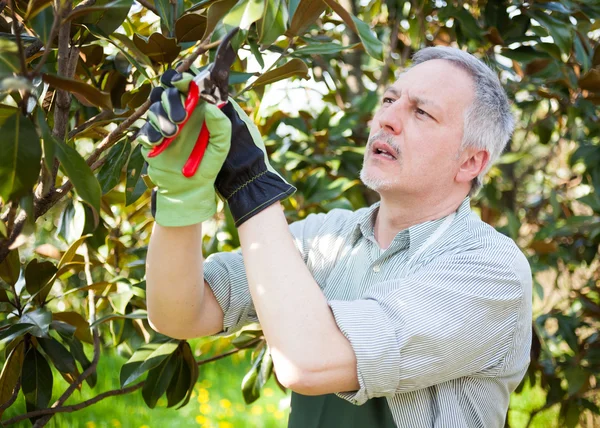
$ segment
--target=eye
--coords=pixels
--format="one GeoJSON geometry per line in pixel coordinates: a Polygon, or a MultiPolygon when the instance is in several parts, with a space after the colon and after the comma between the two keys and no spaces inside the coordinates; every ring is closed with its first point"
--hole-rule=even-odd
{"type": "Polygon", "coordinates": [[[394,99],[389,97],[384,97],[382,101],[383,104],[389,104],[387,103],[392,104],[394,101],[394,99]]]}
{"type": "Polygon", "coordinates": [[[426,116],[431,117],[428,113],[423,110],[419,108],[416,108],[415,111],[418,115],[422,115],[426,116]]]}

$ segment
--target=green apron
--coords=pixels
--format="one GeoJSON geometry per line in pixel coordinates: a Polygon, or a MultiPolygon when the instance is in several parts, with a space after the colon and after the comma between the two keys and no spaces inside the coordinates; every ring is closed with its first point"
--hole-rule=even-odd
{"type": "Polygon", "coordinates": [[[354,405],[334,394],[329,394],[317,396],[306,396],[292,392],[291,411],[287,428],[396,428],[386,398],[382,397],[370,399],[361,406],[354,405]]]}

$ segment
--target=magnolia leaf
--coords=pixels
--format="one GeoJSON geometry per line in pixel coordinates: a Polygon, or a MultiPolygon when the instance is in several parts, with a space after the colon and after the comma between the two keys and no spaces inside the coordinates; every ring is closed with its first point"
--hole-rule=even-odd
{"type": "Polygon", "coordinates": [[[175,26],[175,32],[178,43],[192,42],[201,40],[205,32],[207,24],[207,20],[206,17],[198,13],[187,13],[178,19],[175,26]]]}
{"type": "Polygon", "coordinates": [[[48,363],[41,353],[37,351],[35,347],[30,347],[25,356],[23,364],[21,377],[22,387],[22,391],[25,397],[27,411],[29,412],[40,409],[47,408],[52,395],[53,383],[53,377],[51,369],[48,363]]]}
{"type": "Polygon", "coordinates": [[[19,322],[23,324],[29,324],[34,326],[34,329],[30,330],[31,334],[37,337],[48,337],[49,326],[52,320],[52,313],[45,308],[39,308],[35,310],[26,313],[21,317],[19,322]]]}
{"type": "Polygon", "coordinates": [[[74,373],[76,369],[75,360],[69,351],[58,341],[54,338],[39,338],[38,341],[47,355],[58,370],[63,373],[74,373]]]}
{"type": "Polygon", "coordinates": [[[290,13],[292,16],[289,30],[287,34],[290,36],[301,35],[308,27],[314,23],[325,10],[327,6],[323,0],[301,0],[294,9],[294,5],[290,4],[290,13]]]}
{"type": "Polygon", "coordinates": [[[72,261],[74,256],[75,256],[76,252],[79,247],[88,237],[92,236],[91,234],[87,234],[82,236],[74,242],[71,245],[68,250],[64,253],[59,262],[57,266],[59,270],[68,263],[72,261]]]}
{"type": "Polygon", "coordinates": [[[258,23],[259,43],[263,46],[269,46],[275,42],[287,29],[289,17],[286,2],[283,0],[266,0],[263,17],[258,23]]]}
{"type": "Polygon", "coordinates": [[[56,312],[52,314],[53,321],[60,321],[68,324],[71,326],[75,327],[74,336],[78,339],[85,342],[89,343],[93,343],[93,339],[90,331],[90,327],[88,322],[83,316],[76,312],[70,311],[64,312],[56,312]]]}
{"type": "Polygon", "coordinates": [[[133,319],[147,319],[147,311],[145,310],[139,309],[125,315],[115,314],[110,314],[100,318],[95,321],[90,327],[94,327],[98,325],[114,319],[122,318],[133,319]]]}
{"type": "MultiPolygon", "coordinates": [[[[44,261],[40,262],[36,259],[32,259],[28,264],[25,270],[26,289],[32,296],[39,292],[48,282],[58,270],[56,266],[51,261],[44,261]]],[[[41,305],[45,300],[48,293],[44,293],[37,294],[35,299],[37,303],[41,305]]],[[[50,287],[46,287],[49,293],[50,287]]]]}
{"type": "Polygon", "coordinates": [[[148,38],[134,34],[133,40],[135,45],[142,53],[146,55],[152,60],[159,63],[171,63],[176,59],[181,49],[177,44],[177,40],[174,38],[168,38],[159,33],[155,32],[148,38]]]}
{"type": "Polygon", "coordinates": [[[6,202],[12,199],[17,199],[31,192],[40,172],[40,163],[42,152],[40,140],[31,121],[18,113],[6,119],[0,130],[0,154],[0,197],[6,202]]]}
{"type": "Polygon", "coordinates": [[[291,77],[298,76],[304,79],[308,79],[309,77],[307,64],[298,58],[294,58],[282,66],[262,74],[252,85],[253,88],[271,83],[291,77]]]}
{"type": "MultiPolygon", "coordinates": [[[[6,403],[10,398],[16,385],[21,372],[24,358],[24,341],[22,341],[15,347],[14,347],[8,356],[2,368],[0,375],[0,403],[6,403]]],[[[0,417],[4,411],[0,409],[0,417]]]]}
{"type": "Polygon", "coordinates": [[[221,20],[230,10],[237,2],[237,0],[224,0],[213,3],[208,10],[207,17],[207,23],[205,31],[202,40],[207,39],[213,32],[221,20]]]}
{"type": "Polygon", "coordinates": [[[177,353],[173,353],[157,366],[150,370],[142,389],[142,395],[149,408],[154,408],[158,400],[166,391],[172,380],[178,365],[177,353]]]}
{"type": "Polygon", "coordinates": [[[157,342],[146,344],[139,348],[125,364],[121,368],[120,376],[121,388],[126,387],[138,378],[145,372],[156,367],[173,353],[177,348],[179,344],[179,340],[167,338],[157,342]]]}
{"type": "Polygon", "coordinates": [[[93,86],[81,81],[47,73],[42,75],[44,81],[55,88],[60,89],[79,95],[87,102],[92,105],[100,107],[107,110],[113,110],[110,94],[99,90],[93,86]]]}
{"type": "Polygon", "coordinates": [[[69,178],[73,184],[79,196],[95,210],[96,214],[100,213],[101,188],[99,183],[91,169],[81,155],[72,147],[61,141],[55,140],[56,154],[60,162],[61,167],[63,171],[69,178]]]}
{"type": "Polygon", "coordinates": [[[238,2],[223,19],[224,24],[234,27],[240,27],[240,29],[245,30],[249,29],[251,25],[262,17],[265,6],[264,0],[239,0],[238,2]]]}
{"type": "Polygon", "coordinates": [[[14,286],[17,282],[19,278],[20,274],[20,262],[18,249],[14,249],[8,253],[7,257],[0,263],[0,278],[5,282],[11,286],[14,286]]]}
{"type": "Polygon", "coordinates": [[[103,195],[107,193],[115,187],[120,181],[122,171],[128,159],[131,146],[125,138],[112,147],[106,157],[106,159],[98,174],[98,181],[101,186],[103,195]]]}

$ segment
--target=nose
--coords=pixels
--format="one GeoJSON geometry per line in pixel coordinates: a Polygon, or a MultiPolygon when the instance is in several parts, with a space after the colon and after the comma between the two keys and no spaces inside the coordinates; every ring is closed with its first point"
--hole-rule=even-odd
{"type": "Polygon", "coordinates": [[[388,132],[396,135],[401,133],[403,128],[403,124],[402,113],[403,108],[402,105],[403,103],[401,99],[397,99],[386,107],[381,109],[378,113],[377,118],[379,126],[383,129],[388,132]]]}

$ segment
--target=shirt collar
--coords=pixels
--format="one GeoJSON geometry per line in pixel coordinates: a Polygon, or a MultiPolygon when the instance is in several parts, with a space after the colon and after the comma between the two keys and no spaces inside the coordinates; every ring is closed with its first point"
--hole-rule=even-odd
{"type": "MultiPolygon", "coordinates": [[[[424,222],[410,227],[399,232],[390,246],[400,245],[405,246],[407,241],[409,248],[409,257],[417,251],[417,250],[440,225],[447,216],[437,219],[424,222]]],[[[367,208],[365,212],[360,214],[358,217],[352,233],[354,243],[361,235],[365,238],[375,241],[374,234],[374,227],[377,214],[380,206],[380,201],[367,208]]],[[[470,204],[470,197],[467,195],[456,211],[456,217],[454,221],[460,220],[467,216],[471,211],[470,204]]]]}

